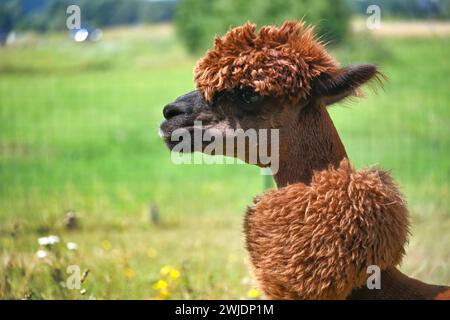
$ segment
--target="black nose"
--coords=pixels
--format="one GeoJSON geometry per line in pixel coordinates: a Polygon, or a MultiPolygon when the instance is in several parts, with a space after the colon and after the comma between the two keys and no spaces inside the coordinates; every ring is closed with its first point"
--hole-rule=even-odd
{"type": "Polygon", "coordinates": [[[164,106],[163,113],[165,119],[169,120],[169,119],[178,115],[184,114],[188,113],[190,109],[188,104],[182,103],[175,103],[177,102],[166,105],[165,108],[164,106]]]}

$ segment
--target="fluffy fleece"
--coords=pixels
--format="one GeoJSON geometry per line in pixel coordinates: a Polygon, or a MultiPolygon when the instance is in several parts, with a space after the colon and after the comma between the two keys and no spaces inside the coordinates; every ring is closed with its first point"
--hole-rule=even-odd
{"type": "Polygon", "coordinates": [[[198,89],[204,93],[205,98],[208,102],[212,101],[216,93],[237,88],[252,88],[264,96],[269,95],[294,100],[305,98],[309,95],[312,79],[324,72],[332,73],[338,68],[337,64],[331,56],[326,52],[324,47],[316,38],[312,27],[306,27],[303,22],[287,21],[281,27],[271,26],[265,26],[260,29],[259,33],[255,34],[255,25],[250,23],[230,30],[221,38],[216,38],[213,49],[209,50],[205,56],[199,60],[194,71],[195,82],[198,89]]]}
{"type": "Polygon", "coordinates": [[[256,275],[261,287],[268,297],[274,299],[345,299],[353,288],[364,285],[368,276],[366,266],[377,265],[382,269],[399,264],[403,255],[408,233],[408,215],[404,200],[388,173],[377,169],[370,169],[355,171],[345,158],[337,169],[331,168],[314,174],[311,185],[307,186],[301,183],[293,184],[277,190],[270,191],[255,199],[254,204],[247,212],[244,228],[247,246],[256,275]]]}

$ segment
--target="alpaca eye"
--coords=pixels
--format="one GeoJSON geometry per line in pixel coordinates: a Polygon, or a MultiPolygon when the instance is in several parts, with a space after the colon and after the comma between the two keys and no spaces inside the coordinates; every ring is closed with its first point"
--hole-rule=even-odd
{"type": "Polygon", "coordinates": [[[240,97],[243,102],[247,104],[250,104],[258,102],[262,99],[262,96],[252,90],[243,90],[241,93],[240,97]]]}

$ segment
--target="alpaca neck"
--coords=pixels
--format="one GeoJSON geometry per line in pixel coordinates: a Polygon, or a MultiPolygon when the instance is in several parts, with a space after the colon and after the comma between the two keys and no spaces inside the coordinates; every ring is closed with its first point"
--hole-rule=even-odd
{"type": "Polygon", "coordinates": [[[314,171],[326,169],[331,165],[338,166],[343,157],[347,157],[345,149],[334,126],[325,106],[309,106],[299,111],[301,112],[298,118],[286,127],[280,130],[280,155],[279,170],[274,176],[278,188],[294,183],[300,183],[310,184],[312,177],[314,171]]]}

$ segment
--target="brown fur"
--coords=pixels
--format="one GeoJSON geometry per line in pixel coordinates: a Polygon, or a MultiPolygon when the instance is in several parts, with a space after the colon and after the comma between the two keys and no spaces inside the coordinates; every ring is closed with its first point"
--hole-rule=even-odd
{"type": "Polygon", "coordinates": [[[367,278],[366,268],[370,265],[378,265],[381,269],[399,264],[403,254],[408,232],[408,217],[403,198],[387,172],[373,169],[355,171],[345,158],[338,169],[329,169],[314,173],[310,187],[302,183],[293,184],[277,190],[270,191],[256,199],[254,206],[248,209],[245,224],[245,230],[247,245],[256,274],[262,288],[268,297],[276,299],[344,299],[350,294],[351,290],[364,284],[367,278]]]}
{"type": "Polygon", "coordinates": [[[261,28],[258,34],[255,34],[255,24],[248,23],[243,26],[232,29],[221,38],[215,38],[214,48],[207,52],[206,56],[199,60],[194,72],[197,89],[203,92],[207,101],[211,103],[216,93],[237,88],[250,87],[264,96],[269,96],[288,98],[295,101],[308,96],[310,92],[312,79],[325,72],[334,72],[338,67],[336,62],[325,50],[321,43],[315,39],[313,28],[304,26],[304,22],[288,21],[280,27],[272,26],[266,26],[261,28]]]}

